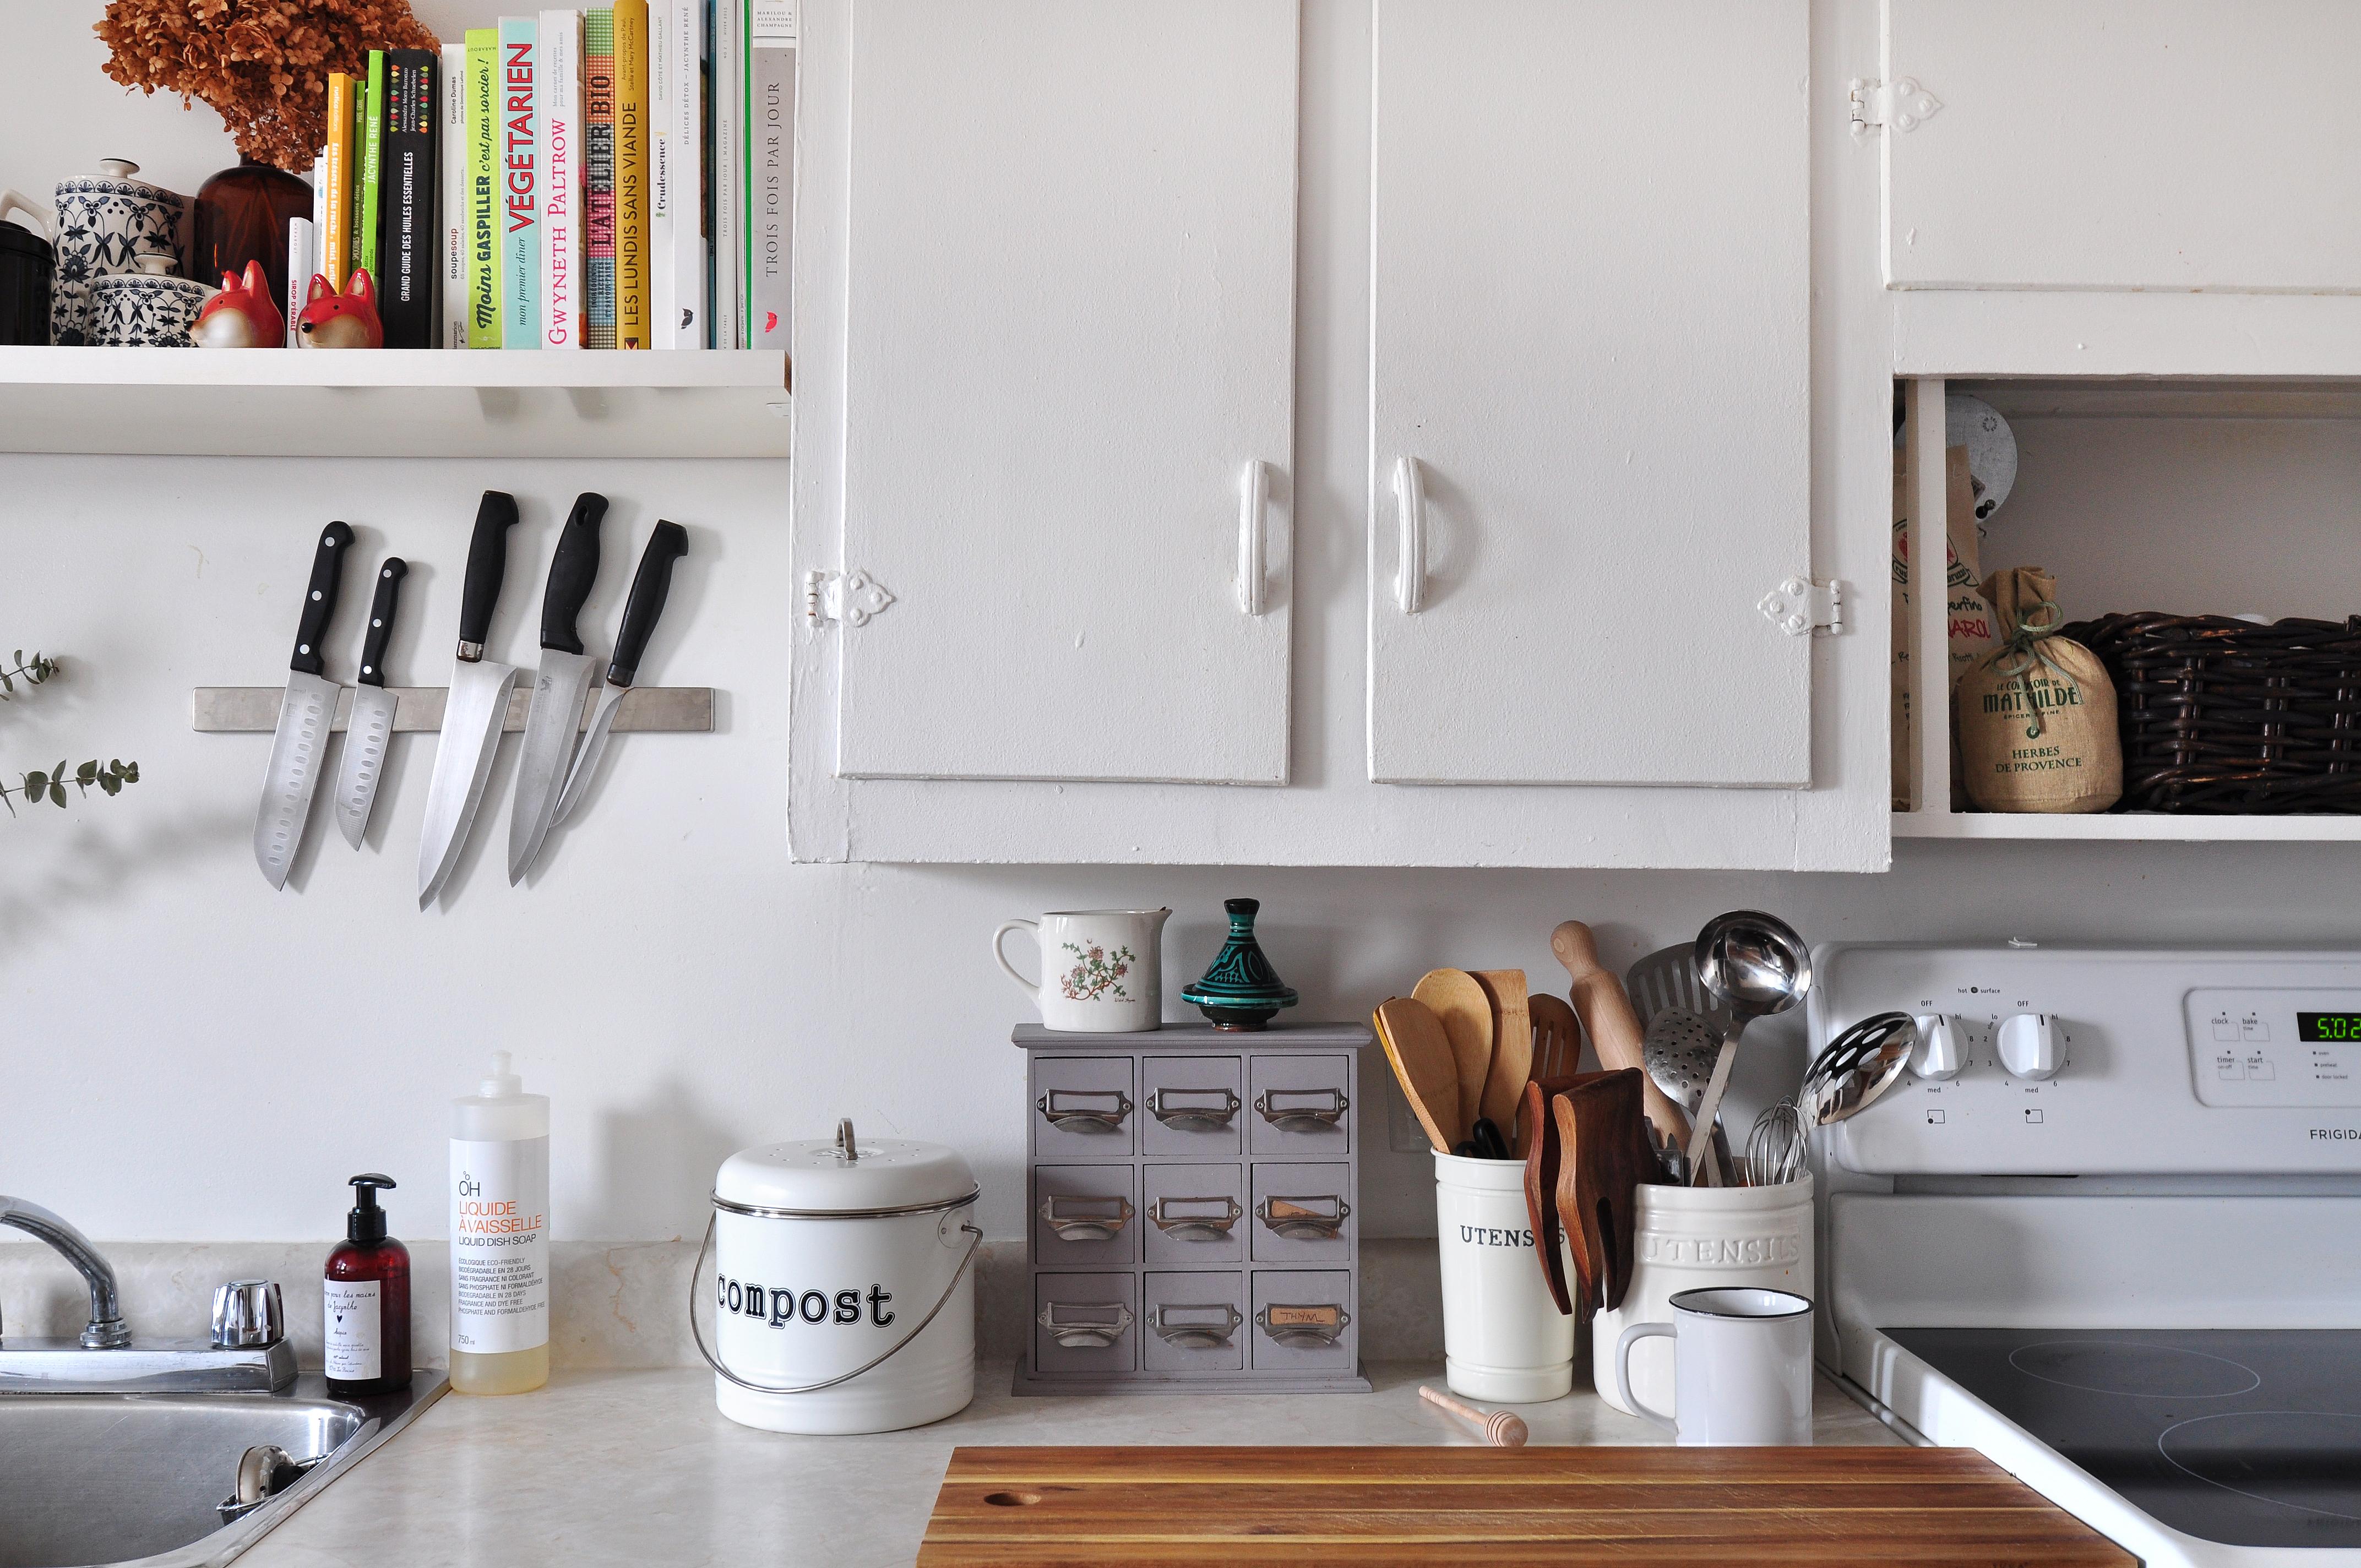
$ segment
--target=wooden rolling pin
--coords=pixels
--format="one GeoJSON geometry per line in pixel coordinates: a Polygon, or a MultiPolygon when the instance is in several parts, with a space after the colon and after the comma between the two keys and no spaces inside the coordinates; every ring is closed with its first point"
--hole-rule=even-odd
{"type": "Polygon", "coordinates": [[[1569,999],[1592,1044],[1602,1069],[1639,1069],[1642,1076],[1644,1111],[1661,1139],[1686,1149],[1692,1131],[1687,1118],[1647,1073],[1643,1051],[1644,1037],[1620,977],[1599,965],[1594,932],[1582,922],[1568,920],[1554,928],[1551,948],[1571,978],[1569,999]]]}

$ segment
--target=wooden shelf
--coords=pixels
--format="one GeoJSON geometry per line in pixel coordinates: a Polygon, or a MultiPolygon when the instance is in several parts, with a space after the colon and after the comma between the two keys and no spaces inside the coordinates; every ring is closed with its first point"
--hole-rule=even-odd
{"type": "Polygon", "coordinates": [[[1997,840],[2103,840],[2151,842],[2361,841],[2361,816],[2187,816],[2144,813],[2061,815],[1897,812],[1892,816],[1893,838],[1997,840]]]}
{"type": "Polygon", "coordinates": [[[790,443],[787,356],[780,351],[560,352],[185,349],[0,346],[0,452],[115,455],[447,456],[785,457],[790,443]]]}

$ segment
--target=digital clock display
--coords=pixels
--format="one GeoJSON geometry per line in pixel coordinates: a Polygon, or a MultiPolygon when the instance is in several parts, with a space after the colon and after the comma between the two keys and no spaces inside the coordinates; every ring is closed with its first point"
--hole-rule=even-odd
{"type": "Polygon", "coordinates": [[[2339,1013],[2301,1013],[2297,1014],[2299,1040],[2305,1043],[2342,1043],[2361,1041],[2361,1014],[2339,1013]]]}

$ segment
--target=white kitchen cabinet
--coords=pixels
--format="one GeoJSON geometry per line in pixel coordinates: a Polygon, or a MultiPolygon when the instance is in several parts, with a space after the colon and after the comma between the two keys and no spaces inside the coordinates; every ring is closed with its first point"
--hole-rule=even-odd
{"type": "Polygon", "coordinates": [[[1375,39],[1367,776],[1385,783],[1802,786],[1811,783],[1811,648],[1757,608],[1785,578],[1810,576],[1811,280],[1808,5],[1802,0],[1704,0],[1675,6],[1598,0],[1378,0],[1375,39]]]}
{"type": "Polygon", "coordinates": [[[2350,173],[2361,161],[2361,121],[2350,112],[2351,83],[2361,60],[2361,6],[2336,0],[1886,0],[1885,83],[1915,86],[1866,115],[1887,122],[1886,280],[1894,288],[1919,290],[2188,291],[2269,293],[2361,291],[2361,198],[2350,173]]]}

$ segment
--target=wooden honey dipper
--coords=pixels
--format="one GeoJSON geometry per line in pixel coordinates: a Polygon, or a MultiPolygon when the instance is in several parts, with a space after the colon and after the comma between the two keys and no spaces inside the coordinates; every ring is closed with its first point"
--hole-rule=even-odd
{"type": "Polygon", "coordinates": [[[1427,1386],[1421,1386],[1421,1398],[1479,1428],[1488,1445],[1510,1448],[1524,1446],[1529,1439],[1529,1428],[1521,1419],[1506,1411],[1483,1412],[1427,1386]]]}

